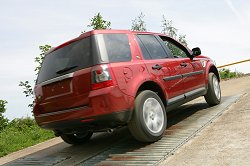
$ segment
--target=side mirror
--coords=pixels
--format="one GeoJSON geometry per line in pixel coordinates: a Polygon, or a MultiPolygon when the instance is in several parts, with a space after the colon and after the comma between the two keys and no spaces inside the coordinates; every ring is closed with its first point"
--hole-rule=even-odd
{"type": "Polygon", "coordinates": [[[193,57],[201,55],[201,51],[199,47],[196,47],[192,49],[192,53],[193,51],[192,56],[193,57]]]}

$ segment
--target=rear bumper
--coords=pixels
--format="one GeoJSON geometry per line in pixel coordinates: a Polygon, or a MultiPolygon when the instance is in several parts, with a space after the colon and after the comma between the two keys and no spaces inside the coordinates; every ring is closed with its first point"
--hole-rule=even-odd
{"type": "Polygon", "coordinates": [[[90,117],[86,118],[82,118],[71,120],[55,122],[47,123],[42,124],[41,127],[47,129],[53,130],[57,134],[55,135],[60,135],[63,133],[74,133],[86,131],[91,131],[93,132],[98,131],[102,131],[111,128],[116,128],[114,127],[125,125],[130,119],[132,111],[126,110],[127,111],[122,111],[104,115],[100,116],[90,117]]]}
{"type": "Polygon", "coordinates": [[[126,124],[130,118],[130,115],[132,111],[134,98],[123,94],[117,86],[112,86],[114,87],[109,87],[97,90],[91,91],[88,97],[90,101],[88,105],[80,106],[81,107],[67,109],[54,112],[49,112],[41,114],[35,114],[35,118],[39,126],[43,128],[49,129],[60,132],[68,132],[76,130],[94,130],[92,131],[115,127],[121,125],[126,124]]]}

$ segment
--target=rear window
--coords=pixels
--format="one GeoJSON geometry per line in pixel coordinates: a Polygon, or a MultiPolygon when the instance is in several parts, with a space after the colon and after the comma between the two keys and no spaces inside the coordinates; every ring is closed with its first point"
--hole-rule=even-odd
{"type": "Polygon", "coordinates": [[[37,83],[40,83],[59,76],[69,73],[73,72],[80,69],[89,67],[93,65],[94,65],[92,56],[91,55],[91,44],[90,37],[83,39],[72,43],[66,46],[52,52],[45,56],[43,63],[38,76],[37,83]]]}
{"type": "Polygon", "coordinates": [[[128,38],[128,34],[98,34],[72,43],[59,49],[52,52],[45,56],[44,60],[37,79],[37,84],[51,79],[63,75],[85,68],[87,68],[101,63],[120,62],[131,61],[131,52],[128,38]]]}

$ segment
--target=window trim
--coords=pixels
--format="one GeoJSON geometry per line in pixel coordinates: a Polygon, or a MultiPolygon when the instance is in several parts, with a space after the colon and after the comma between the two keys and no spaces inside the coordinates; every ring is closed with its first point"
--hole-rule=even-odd
{"type": "Polygon", "coordinates": [[[140,48],[142,56],[144,60],[151,60],[152,58],[148,50],[144,44],[138,36],[139,35],[141,34],[136,34],[138,35],[135,35],[136,40],[138,44],[139,49],[140,48]],[[142,44],[144,51],[145,49],[148,55],[149,59],[144,56],[142,49],[140,45],[140,42],[142,44]]]}
{"type": "Polygon", "coordinates": [[[174,58],[174,57],[167,46],[165,44],[161,38],[160,35],[155,35],[156,39],[158,40],[165,51],[168,57],[165,58],[174,58]]]}
{"type": "MultiPolygon", "coordinates": [[[[167,39],[166,41],[170,42],[171,43],[182,50],[186,55],[187,53],[187,58],[191,58],[192,57],[191,54],[192,54],[189,48],[188,48],[179,42],[172,38],[167,36],[162,35],[158,35],[158,37],[163,41],[161,42],[165,41],[162,39],[162,37],[167,39]]],[[[175,58],[172,54],[171,52],[171,57],[175,58]]],[[[165,46],[166,48],[167,46],[163,43],[165,46]]],[[[184,57],[179,57],[182,58],[186,58],[184,57]]]]}

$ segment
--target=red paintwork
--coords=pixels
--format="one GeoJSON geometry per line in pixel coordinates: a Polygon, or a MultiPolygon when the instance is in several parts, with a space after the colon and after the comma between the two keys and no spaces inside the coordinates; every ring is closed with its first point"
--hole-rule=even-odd
{"type": "MultiPolygon", "coordinates": [[[[113,87],[109,87],[92,91],[89,94],[86,98],[90,99],[89,100],[87,107],[80,110],[68,112],[65,113],[48,116],[43,117],[35,116],[36,120],[39,125],[43,125],[51,122],[62,121],[78,119],[84,119],[93,116],[98,116],[108,114],[122,110],[127,109],[132,109],[132,104],[133,98],[128,96],[124,95],[117,86],[111,86],[113,87]]],[[[65,103],[67,103],[66,100],[65,103]]]]}
{"type": "Polygon", "coordinates": [[[188,58],[171,58],[156,60],[144,60],[141,51],[135,38],[134,34],[156,34],[158,33],[144,32],[137,32],[126,30],[94,30],[83,34],[78,37],[67,42],[53,49],[53,51],[58,49],[78,40],[95,34],[116,33],[124,33],[128,35],[131,49],[132,58],[130,62],[121,62],[108,64],[111,72],[112,80],[108,87],[94,90],[91,84],[91,75],[92,67],[84,69],[74,72],[73,77],[68,79],[43,86],[39,85],[39,84],[35,86],[36,102],[34,109],[35,118],[38,124],[42,126],[54,122],[67,121],[77,119],[84,123],[92,120],[92,118],[88,119],[90,117],[105,115],[124,110],[133,110],[134,100],[140,86],[147,81],[152,81],[159,85],[164,93],[166,100],[184,93],[206,85],[208,84],[208,72],[212,65],[213,66],[212,60],[204,56],[195,57],[192,61],[188,58]],[[164,81],[163,78],[197,71],[199,71],[204,69],[204,74],[196,75],[182,79],[182,78],[168,81],[164,81]],[[46,116],[40,116],[45,114],[80,107],[85,106],[83,109],[70,111],[58,114],[46,116]],[[152,70],[152,66],[156,64],[163,66],[162,70],[152,70]],[[205,68],[201,65],[200,60],[207,60],[205,68]],[[179,65],[184,61],[188,66],[184,68],[179,65]]]}

